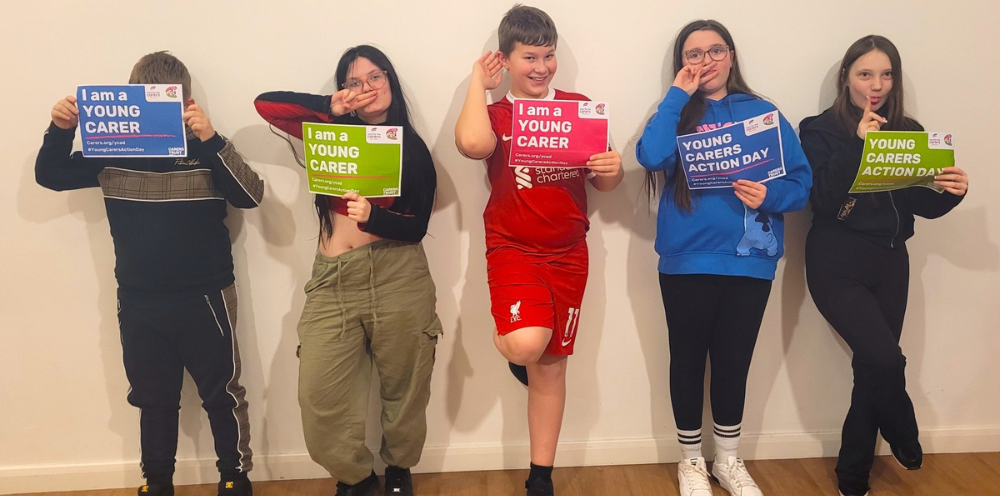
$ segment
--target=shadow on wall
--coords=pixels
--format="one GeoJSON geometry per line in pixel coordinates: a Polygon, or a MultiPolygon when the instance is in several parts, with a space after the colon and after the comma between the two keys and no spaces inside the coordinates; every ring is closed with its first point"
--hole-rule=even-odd
{"type": "Polygon", "coordinates": [[[279,414],[278,410],[288,411],[289,406],[297,405],[297,375],[288,371],[297,371],[295,325],[304,297],[301,289],[308,274],[306,263],[310,242],[296,239],[299,234],[297,219],[292,210],[311,204],[309,196],[296,189],[296,196],[290,201],[277,197],[275,183],[280,175],[277,170],[302,173],[289,152],[266,125],[254,125],[238,129],[231,139],[247,162],[265,181],[264,199],[259,207],[244,215],[243,211],[230,207],[230,216],[226,224],[230,226],[241,312],[238,327],[244,366],[244,376],[251,374],[244,382],[250,404],[251,418],[261,419],[251,423],[251,439],[254,452],[266,456],[257,458],[255,469],[274,478],[269,455],[276,451],[270,445],[270,439],[301,439],[301,423],[287,421],[274,423],[270,419],[297,419],[296,415],[279,414]],[[265,335],[279,334],[278,343],[273,356],[262,358],[259,354],[257,323],[259,319],[253,295],[254,284],[261,281],[279,287],[291,295],[291,304],[279,329],[265,329],[265,335]],[[283,281],[268,277],[250,277],[253,273],[262,274],[256,264],[264,264],[264,257],[251,262],[243,245],[242,229],[245,224],[250,225],[263,239],[268,259],[286,268],[291,277],[283,281]],[[269,364],[270,375],[265,380],[263,373],[265,363],[269,364]]]}
{"type": "Polygon", "coordinates": [[[650,104],[644,119],[637,123],[622,152],[625,175],[623,185],[632,210],[631,221],[623,223],[630,231],[627,265],[628,277],[628,296],[648,376],[650,403],[650,430],[652,439],[656,442],[657,458],[661,462],[679,460],[680,453],[676,442],[668,441],[675,438],[675,427],[669,393],[669,350],[667,329],[659,287],[658,257],[654,250],[657,216],[663,185],[663,174],[656,174],[658,183],[656,187],[647,184],[647,172],[636,160],[636,146],[649,120],[656,112],[658,106],[675,78],[672,68],[672,53],[674,44],[672,40],[664,51],[661,74],[661,91],[650,104]],[[655,323],[652,328],[644,323],[655,323]]]}
{"type": "MultiPolygon", "coordinates": [[[[269,357],[270,374],[266,382],[261,381],[262,390],[256,393],[263,401],[256,407],[251,402],[251,409],[262,413],[259,426],[252,425],[261,453],[267,455],[303,449],[301,420],[297,414],[288,415],[289,407],[298,411],[298,361],[296,353],[298,347],[297,324],[306,299],[303,288],[310,277],[310,269],[318,240],[319,226],[314,206],[314,195],[308,193],[304,170],[293,155],[303,158],[302,141],[264,124],[242,127],[233,137],[245,157],[260,175],[267,171],[265,199],[259,211],[249,222],[261,235],[269,259],[278,263],[282,268],[283,279],[266,278],[274,291],[290,294],[290,305],[280,319],[280,328],[269,332],[279,333],[278,342],[273,356],[269,357]],[[296,440],[296,446],[270,447],[270,440],[296,440]]],[[[276,477],[276,469],[268,462],[281,460],[270,457],[257,459],[257,471],[263,471],[267,478],[276,477]]],[[[328,95],[335,85],[332,75],[317,92],[328,95]]],[[[369,414],[368,423],[378,423],[378,411],[369,414]]],[[[303,91],[299,88],[276,88],[275,90],[303,91]]]]}
{"type": "MultiPolygon", "coordinates": [[[[106,428],[121,438],[123,460],[138,460],[139,450],[138,411],[123,407],[129,389],[123,368],[121,344],[117,318],[117,286],[114,276],[115,261],[113,244],[110,234],[102,194],[98,188],[61,192],[56,192],[44,189],[34,181],[34,165],[36,156],[32,155],[23,161],[23,172],[17,200],[18,213],[21,218],[34,223],[41,224],[70,216],[82,219],[93,260],[93,271],[99,287],[95,296],[76,295],[92,300],[100,315],[100,322],[95,337],[101,355],[100,360],[104,370],[106,396],[109,400],[110,417],[106,428]]],[[[64,376],[70,379],[64,386],[72,389],[85,388],[86,384],[75,384],[68,361],[63,363],[67,366],[64,376]]],[[[134,477],[127,477],[120,481],[123,487],[134,484],[138,479],[138,470],[134,477]]],[[[80,329],[79,332],[94,333],[94,329],[80,329]]]]}

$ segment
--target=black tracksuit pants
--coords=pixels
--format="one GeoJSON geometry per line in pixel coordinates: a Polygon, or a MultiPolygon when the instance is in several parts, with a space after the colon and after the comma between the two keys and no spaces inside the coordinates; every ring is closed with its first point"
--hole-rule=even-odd
{"type": "Polygon", "coordinates": [[[178,416],[184,369],[188,370],[197,386],[211,425],[220,472],[231,478],[252,468],[245,389],[240,385],[240,358],[235,332],[237,302],[235,285],[223,289],[195,295],[148,294],[138,295],[119,290],[119,321],[125,369],[131,387],[128,402],[140,409],[141,465],[144,477],[153,480],[168,480],[173,475],[178,436],[178,416]]]}
{"type": "Polygon", "coordinates": [[[831,226],[814,225],[808,234],[806,248],[807,283],[817,308],[853,351],[854,386],[849,411],[843,427],[841,448],[836,471],[842,488],[867,489],[878,431],[889,444],[906,443],[916,439],[918,432],[913,405],[905,389],[905,358],[899,345],[908,295],[909,261],[905,245],[886,248],[846,230],[831,226]]]}

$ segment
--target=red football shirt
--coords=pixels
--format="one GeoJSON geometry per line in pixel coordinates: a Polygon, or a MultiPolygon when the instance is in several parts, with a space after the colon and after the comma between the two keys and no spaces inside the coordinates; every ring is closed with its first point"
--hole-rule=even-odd
{"type": "MultiPolygon", "coordinates": [[[[506,98],[487,106],[493,132],[496,137],[496,148],[486,160],[492,191],[484,213],[487,257],[501,248],[511,248],[530,256],[533,260],[544,261],[547,255],[561,255],[584,241],[588,228],[586,188],[587,168],[509,167],[512,128],[513,96],[508,94],[506,98]]],[[[590,100],[581,94],[551,90],[545,99],[572,100],[590,100]]]]}

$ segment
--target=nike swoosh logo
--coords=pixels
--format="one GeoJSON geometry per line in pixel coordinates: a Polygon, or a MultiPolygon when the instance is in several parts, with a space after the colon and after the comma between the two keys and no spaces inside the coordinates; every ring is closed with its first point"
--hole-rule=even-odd
{"type": "Polygon", "coordinates": [[[512,136],[508,135],[502,135],[502,140],[505,141],[510,141],[512,138],[512,136]]]}
{"type": "Polygon", "coordinates": [[[572,337],[568,339],[563,339],[561,342],[562,346],[564,346],[564,347],[568,345],[572,342],[572,337]]]}

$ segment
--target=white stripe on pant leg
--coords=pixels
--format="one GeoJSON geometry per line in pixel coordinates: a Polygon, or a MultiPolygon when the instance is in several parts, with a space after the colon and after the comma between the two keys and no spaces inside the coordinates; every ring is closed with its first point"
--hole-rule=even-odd
{"type": "MultiPolygon", "coordinates": [[[[227,320],[230,326],[233,372],[230,380],[227,384],[225,390],[234,399],[233,415],[236,423],[237,435],[237,441],[236,450],[240,455],[238,471],[244,472],[244,461],[245,455],[240,447],[242,443],[242,432],[241,423],[236,411],[240,404],[237,398],[229,388],[235,382],[237,373],[239,360],[235,334],[235,330],[232,326],[232,319],[229,318],[229,311],[225,297],[224,290],[220,290],[220,294],[225,308],[227,320]]],[[[237,290],[234,282],[233,291],[237,290]]]]}

